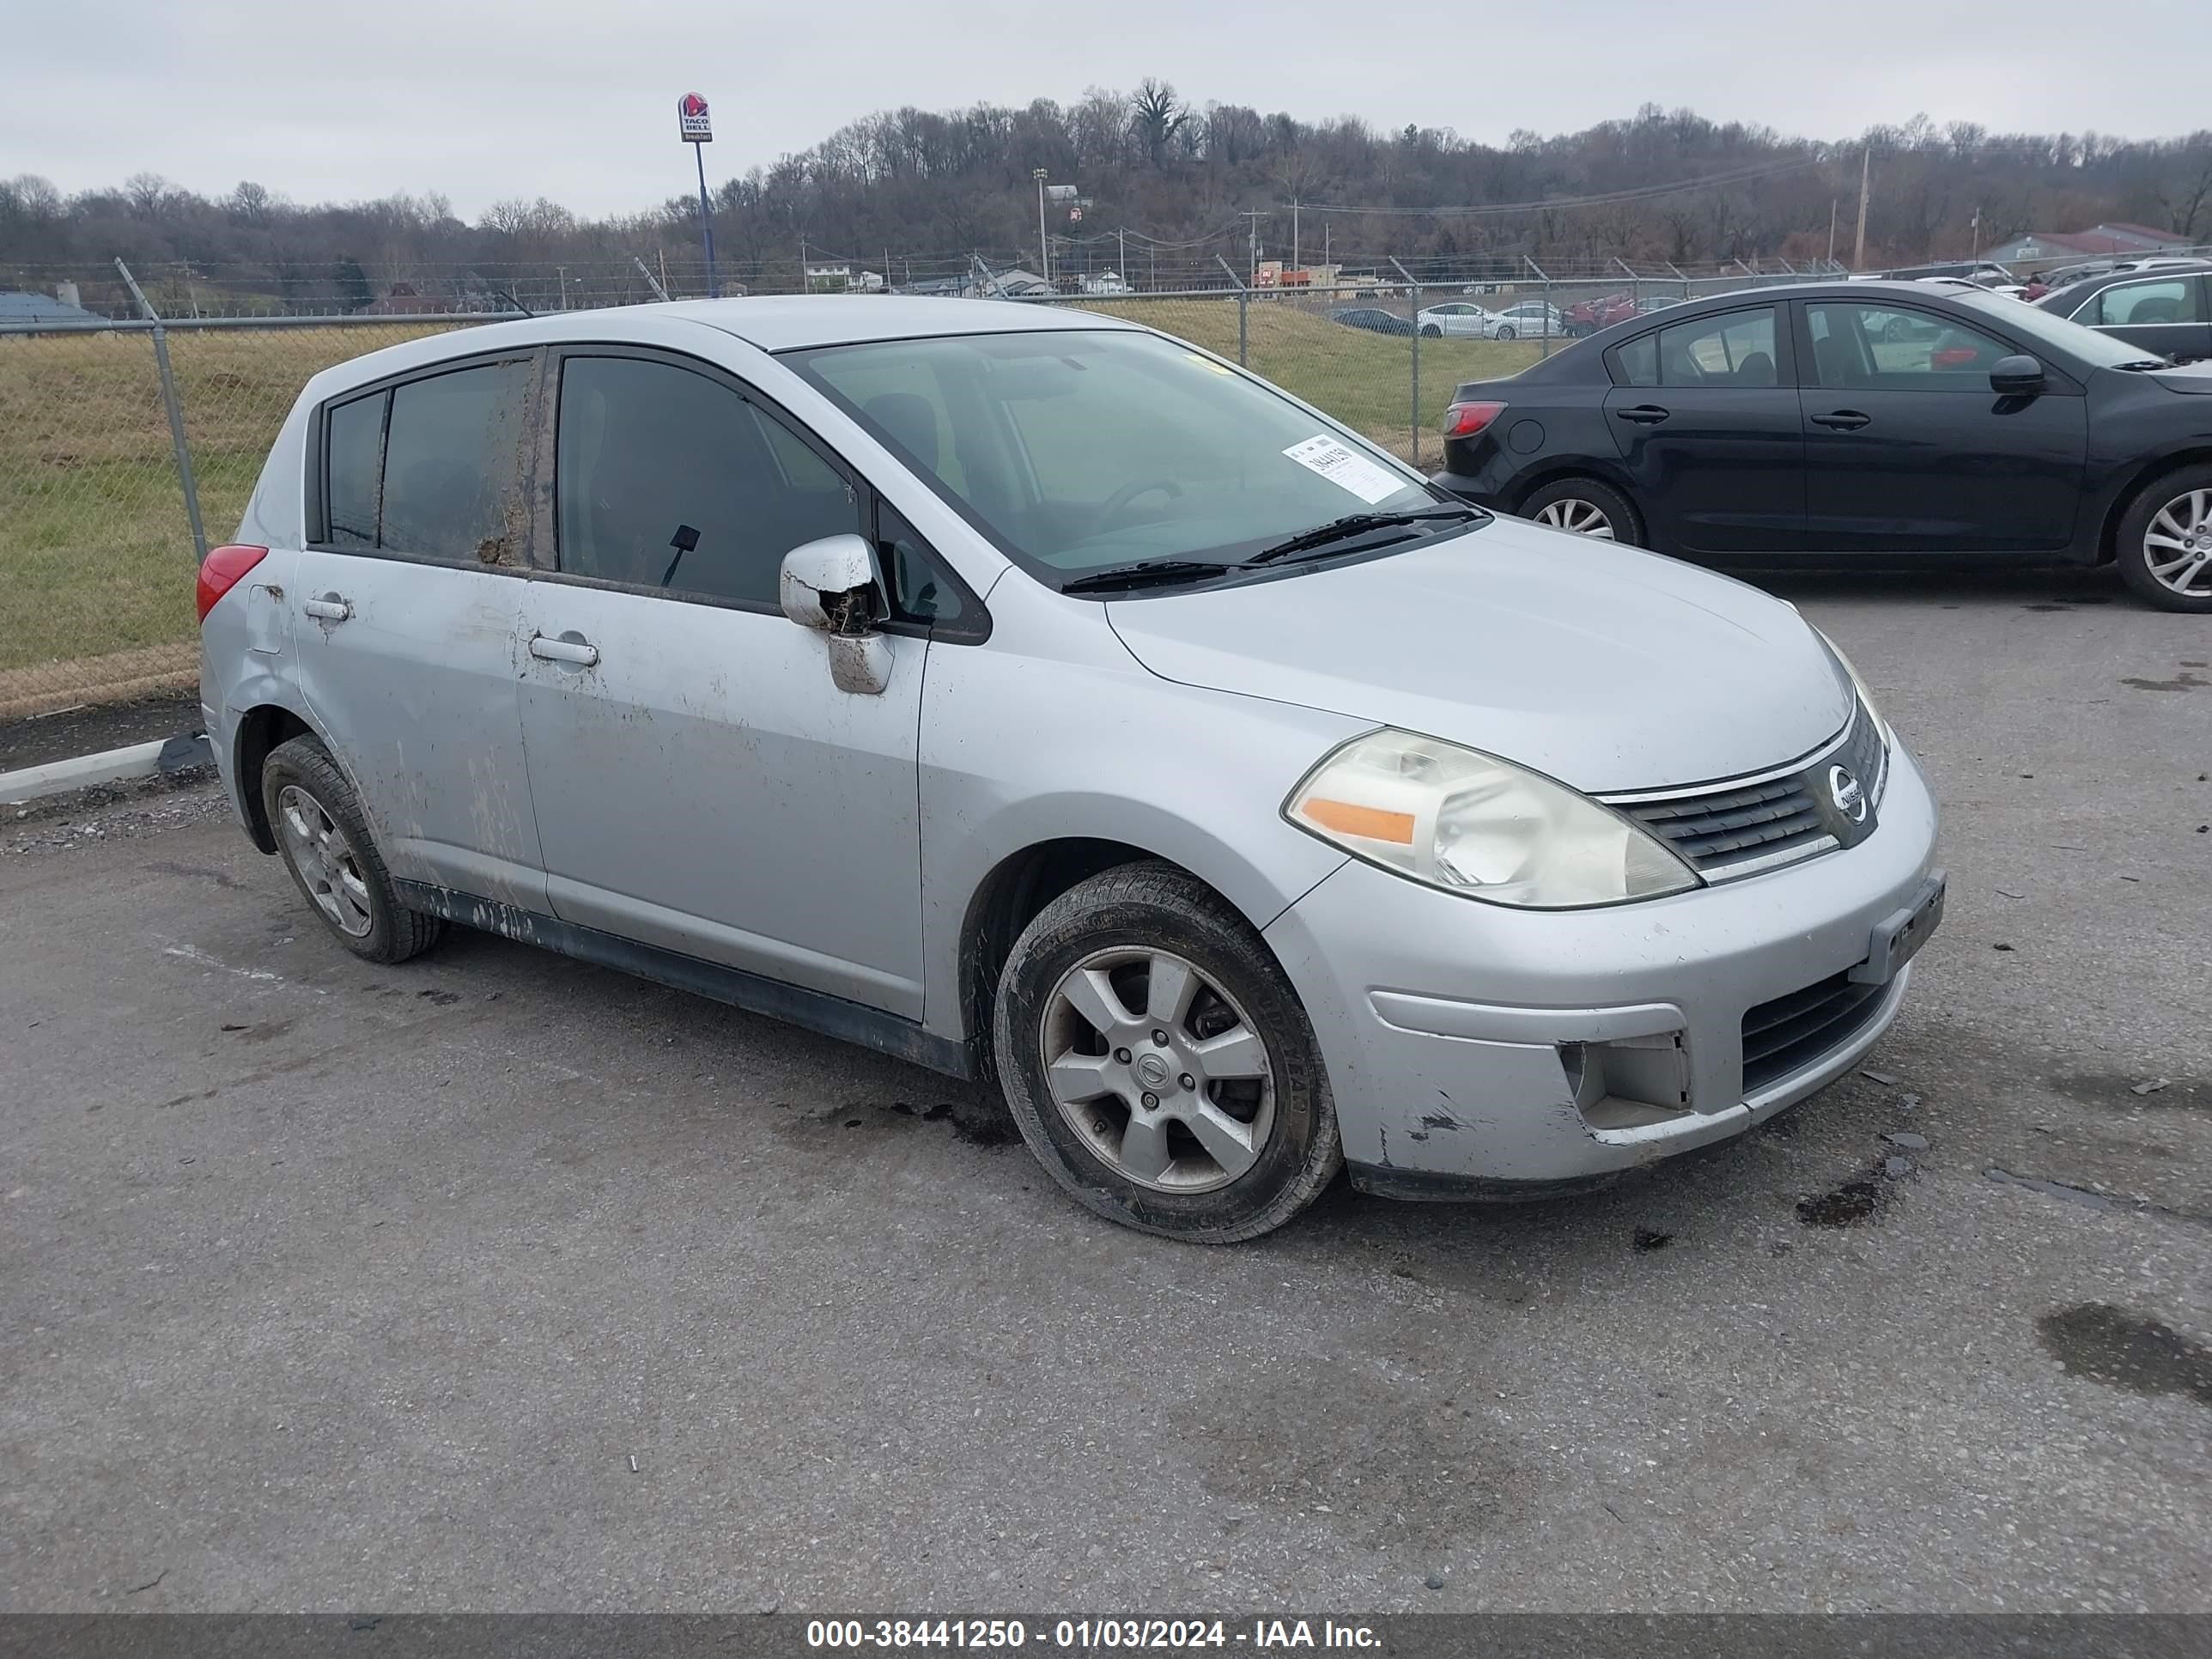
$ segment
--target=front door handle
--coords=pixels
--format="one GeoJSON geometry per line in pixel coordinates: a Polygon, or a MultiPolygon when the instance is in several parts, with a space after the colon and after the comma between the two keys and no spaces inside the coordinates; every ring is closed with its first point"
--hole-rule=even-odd
{"type": "Polygon", "coordinates": [[[1813,423],[1832,429],[1845,431],[1856,430],[1869,424],[1871,417],[1863,412],[1846,409],[1809,416],[1813,423]]]}
{"type": "Polygon", "coordinates": [[[1644,425],[1656,425],[1669,418],[1671,410],[1661,406],[1644,404],[1614,410],[1617,417],[1631,422],[1644,425]]]}
{"type": "Polygon", "coordinates": [[[580,638],[552,637],[535,633],[530,640],[529,649],[532,655],[541,659],[587,666],[595,665],[600,658],[596,646],[580,638]]]}
{"type": "Polygon", "coordinates": [[[319,597],[308,598],[302,602],[302,610],[310,617],[333,623],[345,621],[354,613],[349,601],[333,592],[319,597]]]}

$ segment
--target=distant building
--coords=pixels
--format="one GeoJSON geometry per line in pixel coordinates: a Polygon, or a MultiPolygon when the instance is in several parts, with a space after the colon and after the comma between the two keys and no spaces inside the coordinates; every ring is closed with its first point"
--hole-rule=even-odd
{"type": "Polygon", "coordinates": [[[69,298],[59,298],[32,291],[0,291],[0,324],[36,324],[47,326],[96,324],[106,320],[75,302],[74,284],[64,284],[69,291],[69,298]]]}
{"type": "Polygon", "coordinates": [[[1984,252],[1982,258],[2004,265],[2033,267],[2103,257],[2144,255],[2190,246],[2187,237],[2126,222],[2114,222],[2074,232],[2031,232],[1984,252]]]}

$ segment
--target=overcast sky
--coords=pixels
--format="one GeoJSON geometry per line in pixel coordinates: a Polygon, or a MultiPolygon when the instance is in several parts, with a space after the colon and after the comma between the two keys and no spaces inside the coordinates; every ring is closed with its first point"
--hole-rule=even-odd
{"type": "Polygon", "coordinates": [[[208,195],[250,178],[301,203],[441,190],[470,218],[500,197],[548,195],[591,216],[638,210],[692,187],[690,156],[676,138],[675,98],[697,89],[714,107],[710,174],[741,173],[880,107],[1076,99],[1091,84],[1121,88],[1157,75],[1194,100],[1243,103],[1310,119],[1354,113],[1387,129],[1413,122],[1495,143],[1522,126],[1550,134],[1628,114],[1647,100],[1826,138],[1925,113],[1994,128],[2170,136],[2212,121],[2212,2],[2134,0],[2111,14],[2051,0],[1861,0],[1842,8],[1771,0],[743,0],[708,5],[586,0],[380,0],[346,5],[287,0],[0,0],[0,177],[28,170],[73,191],[149,169],[208,195]]]}

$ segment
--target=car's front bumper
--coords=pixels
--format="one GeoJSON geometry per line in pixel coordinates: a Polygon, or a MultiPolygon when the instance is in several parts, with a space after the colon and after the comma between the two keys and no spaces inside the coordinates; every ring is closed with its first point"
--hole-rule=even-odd
{"type": "Polygon", "coordinates": [[[1338,869],[1267,929],[1267,939],[1300,992],[1328,1066],[1347,1163],[1360,1185],[1406,1196],[1500,1195],[1591,1181],[1733,1136],[1821,1087],[1853,1066],[1893,1020],[1911,975],[1907,965],[1827,1029],[1816,1024],[1778,1073],[1769,1063],[1746,1089],[1745,1015],[1866,963],[1876,929],[1926,895],[1935,842],[1935,805],[1914,763],[1896,750],[1875,833],[1857,846],[1756,876],[1665,898],[1602,908],[1549,913],[1511,910],[1440,892],[1355,860],[1338,869]]]}

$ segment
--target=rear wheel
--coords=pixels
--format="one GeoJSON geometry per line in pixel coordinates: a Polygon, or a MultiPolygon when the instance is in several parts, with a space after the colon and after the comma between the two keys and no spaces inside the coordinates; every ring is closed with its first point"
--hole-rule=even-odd
{"type": "Polygon", "coordinates": [[[318,915],[344,949],[369,961],[392,964],[416,956],[435,941],[442,930],[441,921],[402,906],[351,786],[318,738],[305,735],[290,739],[268,754],[261,775],[262,802],[285,866],[318,915]]]}
{"type": "Polygon", "coordinates": [[[1596,538],[1642,546],[1642,526],[1633,506],[1619,489],[1589,477],[1553,480],[1538,488],[1520,505],[1519,515],[1547,526],[1596,538]]]}
{"type": "Polygon", "coordinates": [[[1121,866],[1082,883],[1044,908],[1015,942],[1000,982],[994,1049],[1009,1107],[1029,1148],[1064,1190],[1097,1214],[1141,1231],[1201,1243],[1237,1243],[1274,1230],[1303,1209],[1327,1185],[1341,1162],[1336,1121],[1327,1078],[1308,1019],[1283,973],[1249,922],[1200,882],[1167,864],[1121,866]]]}
{"type": "Polygon", "coordinates": [[[1426,337],[1442,337],[1443,328],[1437,324],[1431,323],[1421,325],[1420,334],[1426,337]]]}
{"type": "Polygon", "coordinates": [[[2212,612],[2212,465],[2184,467],[2154,482],[2136,495],[2119,524],[2116,541],[2116,557],[2123,579],[2139,597],[2158,608],[2184,612],[2212,612]]]}

